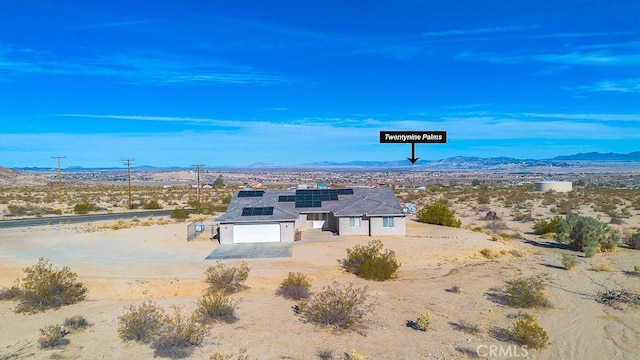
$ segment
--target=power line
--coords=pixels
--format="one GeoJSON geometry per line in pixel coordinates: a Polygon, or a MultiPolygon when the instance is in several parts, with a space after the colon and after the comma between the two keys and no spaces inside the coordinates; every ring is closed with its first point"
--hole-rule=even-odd
{"type": "Polygon", "coordinates": [[[59,197],[59,201],[61,205],[63,201],[62,187],[61,170],[61,159],[65,158],[67,157],[61,156],[52,156],[51,158],[57,159],[58,171],[58,177],[59,197]]]}
{"type": "Polygon", "coordinates": [[[128,185],[128,197],[129,207],[130,211],[133,208],[132,203],[131,183],[131,177],[130,166],[132,161],[136,161],[133,159],[128,158],[126,159],[122,159],[123,163],[127,165],[128,185]]]}
{"type": "Polygon", "coordinates": [[[200,196],[201,198],[200,191],[200,171],[202,166],[205,166],[202,164],[191,165],[196,168],[197,174],[197,211],[199,214],[200,210],[200,196]]]}

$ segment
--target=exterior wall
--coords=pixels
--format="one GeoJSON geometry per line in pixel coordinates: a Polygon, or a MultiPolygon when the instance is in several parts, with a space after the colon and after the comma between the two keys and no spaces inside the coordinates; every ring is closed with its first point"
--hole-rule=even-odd
{"type": "Polygon", "coordinates": [[[369,219],[367,218],[360,217],[361,221],[360,227],[356,228],[350,227],[350,217],[340,217],[336,219],[338,220],[338,225],[337,230],[339,235],[369,235],[369,219]]]}
{"type": "Polygon", "coordinates": [[[294,242],[295,232],[296,227],[294,222],[284,222],[280,223],[280,241],[283,242],[294,242]]]}
{"type": "Polygon", "coordinates": [[[383,217],[371,217],[370,220],[370,236],[378,236],[389,235],[406,236],[406,217],[393,217],[394,221],[394,227],[383,227],[383,217]]]}
{"type": "MultiPolygon", "coordinates": [[[[301,214],[299,218],[297,219],[295,224],[297,229],[301,231],[304,231],[309,229],[313,229],[313,220],[307,220],[307,214],[301,214]]],[[[333,231],[337,230],[337,218],[331,213],[327,213],[327,220],[325,220],[322,229],[324,231],[333,231]]]]}
{"type": "Polygon", "coordinates": [[[233,242],[233,224],[220,224],[219,227],[220,244],[232,244],[233,242]]]}
{"type": "Polygon", "coordinates": [[[566,181],[550,181],[546,182],[544,181],[542,182],[536,182],[534,185],[534,190],[536,191],[543,192],[552,190],[558,192],[572,192],[572,182],[566,181]]]}

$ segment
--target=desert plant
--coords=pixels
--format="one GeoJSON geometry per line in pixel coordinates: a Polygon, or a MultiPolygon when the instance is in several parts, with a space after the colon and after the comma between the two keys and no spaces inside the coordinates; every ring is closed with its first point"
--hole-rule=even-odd
{"type": "Polygon", "coordinates": [[[383,281],[392,278],[396,271],[400,266],[395,257],[395,252],[388,250],[383,251],[383,243],[379,240],[371,240],[365,245],[357,245],[346,250],[347,254],[347,258],[339,261],[344,270],[352,273],[359,277],[369,280],[383,281]]]}
{"type": "Polygon", "coordinates": [[[539,235],[543,235],[549,233],[556,233],[558,225],[562,219],[562,216],[556,216],[548,220],[538,220],[534,221],[533,229],[535,234],[539,235]]]}
{"type": "Polygon", "coordinates": [[[459,228],[462,222],[454,217],[455,212],[451,210],[443,203],[438,202],[428,207],[418,210],[416,214],[417,220],[420,222],[431,224],[440,225],[459,228]]]}
{"type": "Polygon", "coordinates": [[[143,205],[143,209],[148,210],[162,209],[162,207],[157,200],[153,199],[148,201],[143,205]]]}
{"type": "Polygon", "coordinates": [[[89,203],[79,203],[75,205],[73,209],[74,213],[79,214],[86,214],[89,212],[98,210],[98,208],[95,204],[89,203]]]}
{"type": "Polygon", "coordinates": [[[284,280],[282,282],[277,290],[277,294],[289,299],[297,300],[310,297],[311,280],[309,278],[306,274],[299,272],[289,272],[288,277],[284,280]]]}
{"type": "Polygon", "coordinates": [[[485,248],[481,250],[480,253],[482,255],[488,259],[494,259],[500,257],[500,253],[492,251],[492,250],[488,248],[485,248]]]}
{"type": "Polygon", "coordinates": [[[447,289],[444,289],[448,292],[456,293],[457,294],[461,293],[461,288],[457,285],[455,285],[447,289]]]}
{"type": "Polygon", "coordinates": [[[509,305],[520,308],[542,307],[549,305],[544,292],[545,285],[543,280],[540,277],[532,276],[530,277],[523,277],[506,282],[506,286],[504,290],[505,297],[509,305]]]}
{"type": "Polygon", "coordinates": [[[612,272],[613,270],[609,264],[605,263],[598,263],[592,265],[592,269],[593,271],[602,272],[612,272]]]}
{"type": "Polygon", "coordinates": [[[88,326],[88,322],[87,321],[83,316],[79,315],[75,315],[73,316],[65,319],[64,326],[71,329],[76,330],[84,328],[88,326]]]}
{"type": "Polygon", "coordinates": [[[118,332],[120,338],[125,341],[130,341],[149,342],[157,332],[162,322],[164,315],[164,310],[152,302],[146,302],[137,306],[131,305],[126,313],[119,317],[118,332]]]}
{"type": "Polygon", "coordinates": [[[368,287],[357,288],[350,284],[344,287],[335,281],[332,286],[326,286],[319,292],[313,296],[301,310],[302,317],[307,321],[314,324],[326,326],[327,325],[342,329],[357,329],[364,326],[367,317],[375,307],[375,304],[368,302],[368,287]]]}
{"type": "Polygon", "coordinates": [[[625,288],[618,287],[618,288],[611,289],[607,288],[603,291],[596,293],[596,301],[602,304],[610,306],[617,309],[623,309],[623,305],[629,305],[636,306],[640,305],[640,295],[633,292],[625,288]]]}
{"type": "Polygon", "coordinates": [[[22,269],[26,276],[18,281],[20,292],[21,293],[14,311],[32,313],[75,303],[85,299],[87,290],[83,283],[76,281],[78,275],[73,272],[66,266],[59,270],[53,267],[49,261],[41,257],[36,265],[22,269]]]}
{"type": "Polygon", "coordinates": [[[185,220],[189,217],[189,213],[186,209],[180,208],[175,208],[171,213],[170,217],[173,219],[180,221],[184,221],[185,220]]]}
{"type": "Polygon", "coordinates": [[[205,272],[206,277],[205,281],[209,286],[208,290],[214,292],[219,290],[228,294],[238,292],[248,287],[242,283],[247,280],[250,270],[246,262],[242,262],[237,266],[228,266],[219,261],[214,265],[208,267],[205,272]]]}
{"type": "Polygon", "coordinates": [[[47,348],[54,347],[62,345],[67,345],[70,341],[65,337],[69,332],[59,325],[51,325],[40,329],[40,335],[38,339],[38,343],[41,348],[47,348]]]}
{"type": "Polygon", "coordinates": [[[315,354],[319,359],[324,360],[333,360],[335,355],[335,354],[334,350],[326,348],[322,349],[317,349],[315,354]]]}
{"type": "Polygon", "coordinates": [[[351,349],[348,353],[344,353],[343,360],[365,360],[365,357],[357,352],[355,349],[351,349]]]}
{"type": "Polygon", "coordinates": [[[560,221],[558,225],[555,240],[561,243],[568,243],[571,248],[584,251],[586,253],[588,248],[592,248],[596,251],[609,252],[615,249],[620,240],[619,234],[610,227],[594,218],[580,216],[570,215],[560,221]]]}
{"type": "Polygon", "coordinates": [[[196,314],[198,321],[205,323],[223,321],[221,322],[232,323],[236,321],[235,311],[237,304],[237,302],[231,299],[224,291],[219,290],[217,291],[208,291],[197,302],[196,314]]]}
{"type": "Polygon", "coordinates": [[[429,328],[431,323],[431,319],[428,313],[422,313],[417,319],[415,322],[416,326],[417,329],[426,332],[429,328]]]}
{"type": "Polygon", "coordinates": [[[481,331],[479,326],[476,322],[472,323],[468,321],[464,320],[461,320],[457,323],[452,324],[456,330],[459,330],[469,334],[477,334],[481,331]]]}
{"type": "Polygon", "coordinates": [[[629,248],[636,249],[640,249],[640,232],[638,232],[629,237],[629,238],[626,242],[629,248]]]}
{"type": "Polygon", "coordinates": [[[12,286],[11,288],[3,287],[0,291],[0,300],[15,300],[19,298],[22,294],[22,292],[20,288],[16,286],[12,286]]]}
{"type": "Polygon", "coordinates": [[[203,324],[197,321],[196,317],[192,316],[186,316],[181,312],[180,308],[174,306],[174,310],[173,315],[165,315],[156,334],[152,339],[151,346],[155,351],[155,356],[164,356],[181,358],[189,355],[191,347],[201,344],[208,332],[208,328],[203,324]]]}
{"type": "Polygon", "coordinates": [[[545,347],[549,339],[545,330],[539,326],[535,318],[529,315],[524,316],[519,318],[505,331],[506,335],[514,341],[532,348],[539,349],[545,347]]]}
{"type": "Polygon", "coordinates": [[[634,271],[636,272],[640,272],[640,265],[635,265],[634,267],[634,271]]]}
{"type": "Polygon", "coordinates": [[[570,270],[577,265],[580,261],[577,256],[576,256],[572,254],[563,254],[561,260],[562,263],[566,270],[570,270]]]}
{"type": "Polygon", "coordinates": [[[237,355],[216,353],[210,356],[209,360],[250,360],[250,356],[246,355],[247,349],[245,348],[241,348],[243,349],[240,349],[237,355]]]}

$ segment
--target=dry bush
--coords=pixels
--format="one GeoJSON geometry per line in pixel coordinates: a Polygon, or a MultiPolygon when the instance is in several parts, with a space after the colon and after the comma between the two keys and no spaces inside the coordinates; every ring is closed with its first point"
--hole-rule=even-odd
{"type": "Polygon", "coordinates": [[[508,252],[514,257],[524,257],[525,255],[525,253],[521,251],[516,249],[513,249],[508,252]]]}
{"type": "Polygon", "coordinates": [[[387,249],[383,252],[383,243],[379,240],[371,240],[365,245],[357,245],[352,248],[346,250],[347,254],[347,258],[339,261],[343,269],[354,274],[359,277],[369,280],[382,281],[389,279],[394,276],[396,271],[400,266],[395,256],[395,252],[387,249]]]}
{"type": "Polygon", "coordinates": [[[628,247],[632,249],[640,249],[640,232],[636,233],[631,236],[625,241],[628,247]]]}
{"type": "Polygon", "coordinates": [[[81,329],[82,329],[88,326],[88,322],[87,321],[83,316],[79,315],[75,315],[73,316],[65,319],[64,326],[70,329],[76,330],[81,329]]]}
{"type": "Polygon", "coordinates": [[[572,254],[563,254],[561,260],[561,262],[565,268],[565,269],[570,270],[578,264],[580,263],[580,261],[577,256],[576,256],[572,254]]]}
{"type": "Polygon", "coordinates": [[[162,322],[164,315],[164,310],[152,302],[146,302],[137,306],[131,305],[126,313],[119,317],[118,332],[120,338],[125,341],[130,341],[149,342],[156,334],[162,322]]]}
{"type": "Polygon", "coordinates": [[[621,288],[609,289],[608,288],[596,294],[596,301],[602,304],[604,304],[620,310],[622,310],[624,305],[635,306],[640,306],[640,295],[633,292],[625,288],[621,288]]]}
{"type": "Polygon", "coordinates": [[[598,263],[592,265],[592,269],[593,271],[602,272],[612,272],[614,271],[612,267],[609,264],[605,263],[598,263]]]}
{"type": "Polygon", "coordinates": [[[165,357],[180,358],[186,357],[190,355],[191,347],[196,346],[201,344],[208,332],[208,328],[203,324],[198,322],[195,316],[185,316],[178,307],[174,307],[174,311],[173,315],[167,315],[163,318],[159,328],[151,343],[151,347],[155,350],[155,356],[165,357]]]}
{"type": "Polygon", "coordinates": [[[350,284],[344,287],[335,281],[332,286],[326,286],[321,291],[316,294],[300,309],[302,317],[307,321],[311,323],[324,326],[329,325],[342,329],[352,330],[356,330],[364,326],[367,316],[375,309],[375,304],[368,302],[368,287],[357,288],[350,284]]]}
{"type": "Polygon", "coordinates": [[[548,306],[548,301],[544,293],[545,283],[540,277],[532,276],[530,277],[523,277],[506,282],[506,286],[504,290],[504,294],[507,302],[510,306],[521,308],[544,307],[548,306]]]}
{"type": "Polygon", "coordinates": [[[461,293],[461,288],[457,285],[455,285],[447,289],[445,289],[445,291],[458,294],[461,293]]]}
{"type": "Polygon", "coordinates": [[[344,354],[343,359],[344,360],[365,360],[365,357],[357,352],[355,349],[351,349],[350,352],[344,354]]]}
{"type": "Polygon", "coordinates": [[[485,226],[486,229],[490,230],[494,233],[499,233],[504,230],[508,230],[510,229],[508,225],[503,221],[498,220],[496,221],[489,221],[485,226]]]}
{"type": "Polygon", "coordinates": [[[545,330],[539,326],[536,320],[532,316],[526,315],[516,320],[505,332],[508,337],[514,341],[532,348],[539,349],[545,347],[549,339],[545,330]]]}
{"type": "Polygon", "coordinates": [[[13,286],[10,288],[3,287],[0,291],[0,300],[15,300],[19,298],[22,294],[22,292],[19,287],[15,286],[13,286]]]}
{"type": "Polygon", "coordinates": [[[26,276],[18,281],[20,292],[18,299],[18,303],[14,310],[18,312],[34,313],[51,308],[56,308],[66,305],[76,303],[85,299],[87,290],[83,283],[76,281],[78,275],[73,272],[66,266],[59,270],[53,267],[49,261],[41,257],[36,265],[22,269],[26,276]]]}
{"type": "Polygon", "coordinates": [[[481,332],[480,328],[478,324],[474,322],[474,323],[465,320],[461,320],[457,323],[451,323],[451,324],[454,328],[454,329],[462,331],[469,334],[473,334],[475,335],[481,332]]]}
{"type": "Polygon", "coordinates": [[[426,332],[429,328],[431,324],[431,319],[428,313],[424,313],[419,316],[415,322],[416,326],[418,330],[426,332]]]}
{"type": "Polygon", "coordinates": [[[237,355],[229,354],[216,353],[210,356],[209,360],[250,360],[250,356],[246,355],[247,349],[245,348],[241,348],[243,349],[240,349],[237,355]]]}
{"type": "Polygon", "coordinates": [[[315,354],[319,359],[324,360],[334,360],[335,353],[333,349],[324,348],[322,349],[317,349],[315,354]]]}
{"type": "Polygon", "coordinates": [[[500,253],[492,251],[491,249],[485,248],[481,250],[480,253],[481,254],[488,259],[495,259],[500,257],[501,256],[500,253]]]}
{"type": "Polygon", "coordinates": [[[310,297],[310,293],[311,281],[307,275],[303,273],[299,272],[289,272],[288,277],[284,280],[282,282],[277,290],[277,294],[289,299],[298,300],[310,297]]]}
{"type": "Polygon", "coordinates": [[[220,290],[214,292],[210,291],[205,293],[202,298],[199,299],[197,303],[196,314],[197,320],[204,323],[217,322],[233,323],[238,320],[234,313],[237,306],[237,302],[230,298],[228,294],[220,290]]]}
{"type": "Polygon", "coordinates": [[[208,267],[205,272],[206,277],[205,281],[209,286],[208,291],[222,291],[228,294],[238,292],[248,287],[242,283],[247,280],[250,270],[246,262],[241,262],[241,264],[234,267],[230,267],[219,261],[214,265],[208,267]]]}
{"type": "Polygon", "coordinates": [[[68,345],[69,341],[66,337],[68,331],[64,329],[61,325],[51,325],[40,329],[40,335],[37,341],[40,347],[44,349],[64,345],[68,345]]]}

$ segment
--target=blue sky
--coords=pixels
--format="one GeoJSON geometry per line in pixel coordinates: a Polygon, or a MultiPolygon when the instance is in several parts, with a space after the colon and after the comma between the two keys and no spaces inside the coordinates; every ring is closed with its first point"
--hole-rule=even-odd
{"type": "Polygon", "coordinates": [[[56,166],[54,155],[65,156],[63,166],[122,166],[121,158],[135,158],[135,165],[186,166],[199,163],[208,166],[241,166],[259,162],[289,165],[320,161],[399,160],[410,156],[409,144],[379,144],[380,130],[446,130],[448,144],[416,144],[416,157],[432,160],[461,155],[486,157],[503,156],[538,159],[584,152],[627,152],[640,150],[640,7],[638,0],[524,1],[328,1],[44,1],[0,0],[0,167],[56,166]]]}

